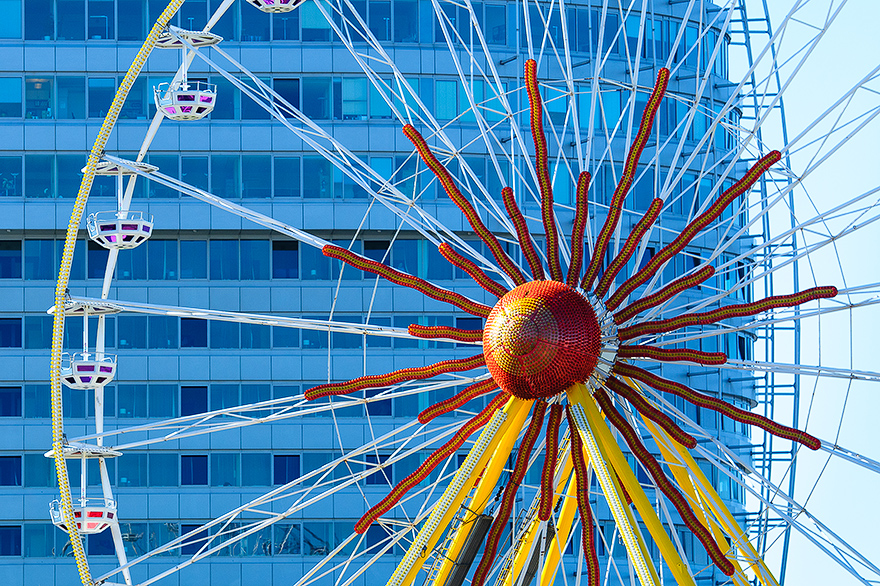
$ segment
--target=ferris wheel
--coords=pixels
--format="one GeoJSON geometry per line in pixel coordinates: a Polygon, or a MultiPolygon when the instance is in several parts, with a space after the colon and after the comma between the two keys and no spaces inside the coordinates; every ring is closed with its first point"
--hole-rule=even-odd
{"type": "Polygon", "coordinates": [[[838,329],[857,331],[879,297],[876,275],[849,270],[844,256],[880,219],[876,185],[824,199],[809,187],[839,151],[876,126],[878,67],[863,74],[791,133],[782,107],[847,3],[795,1],[773,30],[766,9],[741,2],[614,3],[510,2],[501,19],[481,3],[434,1],[419,6],[431,11],[437,81],[428,99],[418,58],[389,42],[414,34],[404,15],[394,17],[400,31],[382,30],[369,2],[250,0],[241,9],[287,14],[295,10],[339,52],[396,130],[384,138],[407,155],[395,169],[377,165],[340,125],[323,123],[244,66],[212,29],[234,2],[224,0],[201,31],[166,26],[183,1],[174,0],[159,18],[123,81],[90,155],[68,229],[56,295],[52,353],[53,447],[61,498],[50,507],[53,523],[67,531],[83,583],[151,584],[232,546],[256,547],[277,525],[343,497],[356,500],[362,517],[299,575],[296,583],[482,584],[577,583],[702,584],[706,576],[739,584],[778,584],[787,574],[792,543],[806,543],[857,584],[880,581],[877,557],[813,510],[809,500],[836,481],[822,466],[847,466],[877,483],[880,463],[844,444],[847,401],[879,378],[838,329]],[[102,342],[107,316],[123,312],[229,322],[419,343],[429,351],[422,363],[393,369],[384,344],[362,343],[359,370],[344,377],[328,344],[325,381],[294,395],[106,430],[103,387],[126,376],[102,342]],[[353,271],[370,277],[362,324],[334,318],[251,313],[124,301],[111,296],[117,259],[146,242],[163,221],[136,210],[135,186],[145,181],[164,186],[319,252],[334,261],[333,308],[344,295],[353,271]],[[114,497],[106,463],[128,449],[319,415],[332,421],[339,456],[135,557],[125,554],[125,501],[114,497]],[[221,88],[189,73],[197,61],[264,110],[278,127],[332,166],[332,179],[364,197],[345,210],[357,213],[343,243],[320,228],[292,222],[177,179],[149,161],[150,146],[163,124],[196,124],[214,111],[221,88]],[[154,90],[156,114],[131,159],[104,150],[123,102],[153,50],[180,50],[179,72],[154,90]],[[88,238],[109,251],[99,299],[67,291],[74,246],[95,175],[116,179],[116,209],[88,215],[88,238]],[[456,324],[386,322],[370,319],[382,291],[410,300],[413,315],[446,303],[466,318],[456,324]],[[418,240],[459,277],[442,286],[390,258],[403,233],[418,240]],[[95,394],[95,432],[80,438],[64,437],[60,386],[95,394]],[[119,567],[98,576],[92,572],[79,535],[107,532],[112,534],[119,567]],[[65,460],[98,460],[102,493],[71,495],[65,460]],[[411,420],[388,425],[379,406],[415,398],[422,411],[411,420]],[[85,319],[83,351],[62,356],[64,321],[85,319]],[[350,441],[339,414],[361,407],[367,432],[350,441]],[[368,252],[359,239],[374,226],[391,233],[389,244],[368,252]],[[825,386],[843,391],[830,425],[813,411],[826,408],[825,386]],[[162,554],[191,552],[151,574],[140,571],[162,554]],[[844,352],[827,355],[804,346],[807,337],[844,352]],[[362,488],[377,477],[385,480],[382,491],[362,488]],[[97,326],[96,347],[89,347],[89,322],[97,326]],[[498,44],[499,26],[516,44],[498,44]]]}

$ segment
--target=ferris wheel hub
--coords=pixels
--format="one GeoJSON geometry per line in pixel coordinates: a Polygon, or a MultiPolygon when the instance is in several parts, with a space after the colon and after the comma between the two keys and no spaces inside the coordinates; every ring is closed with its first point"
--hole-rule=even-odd
{"type": "Polygon", "coordinates": [[[484,356],[488,367],[494,379],[506,392],[523,399],[549,398],[564,390],[573,383],[587,380],[597,365],[601,349],[602,333],[594,307],[583,294],[568,285],[555,281],[534,281],[516,287],[501,298],[488,317],[483,336],[484,356]]]}

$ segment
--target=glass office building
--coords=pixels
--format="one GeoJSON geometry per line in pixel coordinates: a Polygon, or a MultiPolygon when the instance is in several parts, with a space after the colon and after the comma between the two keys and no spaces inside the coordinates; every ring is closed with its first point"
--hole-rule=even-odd
{"type": "MultiPolygon", "coordinates": [[[[72,584],[78,579],[66,535],[50,523],[46,506],[57,494],[52,460],[43,456],[51,446],[48,370],[54,288],[64,235],[86,157],[121,80],[150,27],[167,3],[161,0],[0,0],[0,469],[0,582],[7,584],[72,584]]],[[[109,298],[135,303],[312,318],[404,328],[413,323],[479,329],[481,320],[365,276],[323,256],[320,251],[181,194],[164,184],[137,180],[132,207],[154,216],[154,234],[143,246],[120,252],[109,298]]],[[[116,380],[105,388],[104,412],[109,430],[300,394],[314,384],[473,354],[452,344],[123,311],[106,319],[106,345],[119,358],[116,380]]],[[[195,59],[188,75],[217,86],[217,103],[207,120],[163,123],[144,160],[175,179],[296,226],[376,260],[491,304],[465,274],[446,262],[434,246],[383,209],[370,210],[368,191],[278,122],[229,80],[195,59]]],[[[441,390],[294,419],[126,449],[122,457],[107,460],[127,555],[132,559],[328,462],[375,435],[412,420],[422,409],[447,395],[441,390]]],[[[227,52],[404,193],[418,193],[422,206],[473,241],[454,207],[413,156],[394,111],[349,53],[314,2],[288,13],[270,15],[237,1],[213,27],[227,52]]],[[[625,90],[628,54],[641,51],[641,65],[650,69],[665,62],[672,46],[704,47],[681,54],[682,68],[670,89],[683,94],[687,76],[710,68],[713,84],[692,124],[683,131],[679,125],[693,106],[678,100],[666,100],[656,122],[659,137],[677,136],[694,147],[709,131],[718,133],[705,148],[710,158],[731,148],[734,137],[709,124],[728,96],[726,44],[714,29],[696,36],[711,6],[690,14],[690,23],[676,4],[656,2],[646,15],[607,16],[609,64],[602,75],[620,74],[620,88],[610,79],[598,105],[579,93],[583,125],[636,125],[648,94],[625,90]]],[[[364,510],[362,491],[373,502],[416,467],[413,457],[365,478],[320,505],[301,512],[159,583],[292,584],[338,545],[364,510]]],[[[459,30],[458,43],[473,35],[470,11],[442,2],[449,27],[441,27],[428,0],[352,1],[375,38],[389,51],[428,112],[463,144],[480,131],[475,117],[468,113],[468,93],[488,99],[491,91],[479,78],[466,90],[447,55],[448,34],[459,30]]],[[[471,3],[499,75],[527,126],[521,68],[530,45],[562,31],[514,2],[471,3]]],[[[172,78],[180,63],[179,51],[154,51],[132,89],[105,151],[133,161],[155,112],[153,87],[172,78]]],[[[571,59],[582,66],[590,62],[599,43],[600,10],[585,0],[568,3],[566,23],[571,59]]],[[[83,229],[75,254],[69,290],[73,296],[99,297],[109,251],[88,240],[83,229]]],[[[664,367],[666,375],[747,407],[753,404],[755,388],[704,367],[664,367]]],[[[478,181],[493,195],[512,180],[511,169],[467,147],[449,167],[463,182],[478,181]]],[[[716,187],[710,174],[695,168],[676,183],[668,212],[682,219],[716,187]]],[[[625,211],[624,226],[635,224],[664,180],[663,160],[642,167],[625,211]]],[[[70,440],[94,432],[92,392],[64,389],[65,432],[70,440]]],[[[692,409],[686,414],[733,446],[749,442],[747,428],[708,410],[692,409]]],[[[86,538],[85,547],[95,577],[117,566],[109,530],[86,538]]],[[[159,574],[199,549],[190,544],[161,554],[132,569],[134,583],[159,574]]],[[[695,340],[697,348],[749,359],[753,341],[742,333],[695,340]]],[[[172,23],[199,31],[222,0],[187,0],[172,23]]],[[[85,213],[115,209],[114,179],[97,178],[85,213]]],[[[73,490],[101,491],[97,467],[68,461],[73,490]]],[[[620,172],[607,163],[592,168],[597,201],[606,205],[620,172]]],[[[569,231],[575,188],[561,179],[555,186],[560,222],[569,231]]],[[[740,486],[714,471],[715,486],[736,514],[744,514],[740,486]]],[[[698,567],[709,564],[701,547],[682,525],[678,537],[698,567]]],[[[392,548],[361,584],[390,573],[402,552],[392,548]]],[[[66,321],[65,343],[72,351],[82,346],[83,320],[66,321]]],[[[698,249],[669,266],[670,275],[691,269],[702,255],[698,249]]],[[[547,97],[549,122],[563,125],[567,108],[547,97]]],[[[611,516],[598,502],[599,530],[614,540],[611,516]]],[[[609,143],[619,165],[628,142],[621,137],[609,143]]],[[[715,584],[712,566],[696,577],[697,584],[715,584]]],[[[735,271],[718,280],[714,290],[732,287],[735,271]]],[[[497,123],[504,115],[488,107],[485,120],[497,123]]],[[[593,143],[593,152],[598,161],[606,145],[593,143]]],[[[387,456],[367,454],[367,465],[387,456]]],[[[650,242],[648,257],[663,243],[650,242]]],[[[537,217],[533,202],[524,211],[537,217]]]]}

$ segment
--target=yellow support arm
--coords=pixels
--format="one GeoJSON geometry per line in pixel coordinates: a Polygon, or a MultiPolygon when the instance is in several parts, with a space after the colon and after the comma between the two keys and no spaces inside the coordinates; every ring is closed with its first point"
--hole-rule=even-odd
{"type": "MultiPolygon", "coordinates": [[[[387,586],[410,586],[421,568],[423,556],[434,548],[471,489],[479,482],[473,501],[485,503],[488,499],[484,493],[492,491],[503,469],[508,457],[528,415],[532,402],[512,397],[503,409],[499,410],[482,431],[477,441],[429,516],[423,527],[388,581],[387,586]]],[[[467,531],[460,531],[453,539],[450,551],[455,547],[456,552],[460,550],[467,536],[467,531]]],[[[439,576],[435,583],[442,583],[439,576]]],[[[450,552],[447,557],[455,559],[450,552]]]]}
{"type": "MultiPolygon", "coordinates": [[[[642,586],[658,586],[660,581],[640,534],[632,512],[626,504],[615,476],[610,473],[607,463],[622,460],[623,466],[614,468],[621,477],[626,473],[633,474],[602,417],[594,401],[583,384],[577,383],[567,390],[572,414],[584,442],[584,448],[608,503],[622,538],[631,562],[642,586]]],[[[637,492],[647,498],[636,481],[637,492]]],[[[652,516],[656,518],[653,508],[649,506],[652,516]]],[[[692,580],[679,583],[684,584],[693,584],[692,580]]],[[[687,572],[676,573],[687,576],[687,572]]]]}
{"type": "MultiPolygon", "coordinates": [[[[504,578],[503,586],[511,586],[514,580],[528,563],[532,546],[542,522],[535,515],[532,519],[526,534],[519,543],[510,570],[504,578]]],[[[564,486],[569,479],[573,467],[569,451],[565,449],[564,454],[560,456],[557,462],[556,474],[560,479],[558,486],[564,486]]],[[[567,522],[559,521],[556,526],[565,531],[566,537],[562,539],[561,545],[557,545],[555,541],[559,538],[557,534],[554,538],[554,543],[549,547],[553,548],[562,547],[567,539],[567,535],[571,525],[571,518],[567,522]]],[[[555,492],[553,502],[555,506],[561,496],[555,492]]],[[[540,499],[539,493],[534,499],[540,499]]],[[[574,490],[570,486],[568,490],[574,490]]],[[[545,561],[545,566],[549,562],[545,561]]]]}
{"type": "MultiPolygon", "coordinates": [[[[648,419],[643,417],[646,427],[653,436],[664,458],[671,463],[669,468],[681,488],[687,492],[692,502],[704,502],[713,515],[706,515],[714,536],[723,549],[728,547],[727,541],[722,533],[721,529],[735,541],[738,551],[747,559],[763,586],[780,586],[772,573],[749,541],[747,537],[688,451],[676,442],[663,430],[648,419]]],[[[743,574],[739,561],[732,560],[736,569],[736,574],[743,584],[749,584],[748,578],[743,574]]]]}
{"type": "Polygon", "coordinates": [[[567,542],[574,523],[574,517],[577,510],[577,498],[576,494],[577,486],[575,477],[571,474],[572,466],[569,456],[567,474],[570,478],[556,524],[557,531],[546,553],[540,576],[540,586],[548,586],[552,584],[556,575],[561,556],[567,542]]]}

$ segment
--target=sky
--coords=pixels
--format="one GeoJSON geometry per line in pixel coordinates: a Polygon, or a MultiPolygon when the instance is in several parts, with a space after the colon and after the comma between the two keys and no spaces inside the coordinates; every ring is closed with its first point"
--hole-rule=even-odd
{"type": "MultiPolygon", "coordinates": [[[[880,19],[880,4],[875,0],[849,0],[784,94],[789,138],[805,132],[811,137],[819,136],[826,127],[814,124],[816,118],[880,62],[880,37],[875,26],[880,19]]],[[[797,499],[813,514],[876,564],[880,566],[880,548],[877,544],[876,527],[880,525],[879,476],[835,458],[824,468],[828,454],[802,452],[798,462],[797,499]]],[[[836,440],[840,445],[880,461],[880,442],[876,433],[876,414],[880,412],[880,390],[874,382],[802,378],[801,422],[808,421],[807,429],[824,440],[836,440]]],[[[811,205],[822,211],[852,197],[880,186],[880,165],[876,164],[880,147],[880,120],[874,120],[804,180],[804,188],[796,193],[795,214],[802,220],[815,213],[811,205]]],[[[835,314],[803,322],[802,362],[871,371],[879,371],[873,335],[880,326],[880,310],[876,307],[835,314]]],[[[812,263],[801,263],[801,288],[831,283],[841,288],[880,282],[880,223],[838,241],[836,251],[830,247],[811,257],[812,263]]],[[[856,579],[825,556],[803,537],[792,538],[786,584],[858,584],[856,579]]],[[[788,28],[780,47],[779,60],[799,60],[804,42],[817,32],[807,24],[822,23],[830,6],[837,8],[841,1],[807,2],[807,8],[796,15],[797,21],[788,28]]],[[[849,106],[852,113],[865,112],[880,105],[880,84],[877,79],[867,85],[878,92],[861,91],[849,106]]],[[[806,147],[792,155],[792,168],[800,174],[808,165],[814,153],[828,150],[806,147]]],[[[770,0],[771,20],[774,26],[781,22],[795,0],[770,0]]],[[[760,1],[750,3],[753,18],[760,11],[760,1]]],[[[865,203],[878,201],[876,194],[865,203]]]]}

